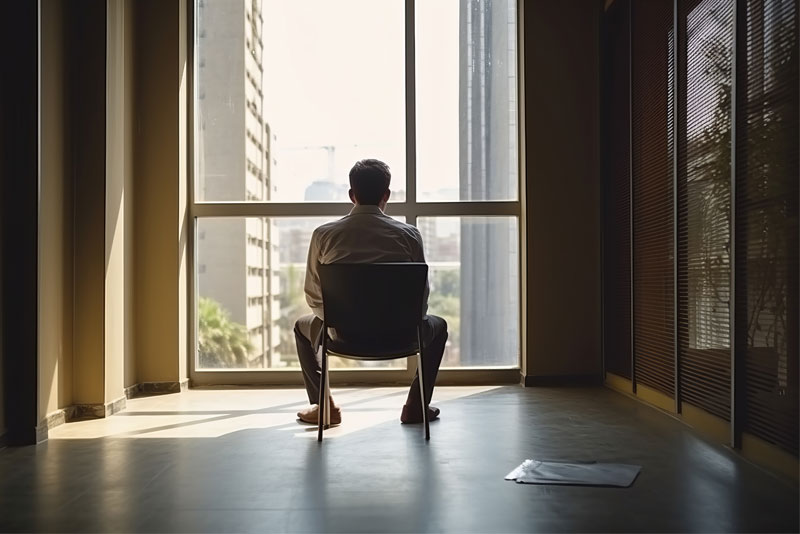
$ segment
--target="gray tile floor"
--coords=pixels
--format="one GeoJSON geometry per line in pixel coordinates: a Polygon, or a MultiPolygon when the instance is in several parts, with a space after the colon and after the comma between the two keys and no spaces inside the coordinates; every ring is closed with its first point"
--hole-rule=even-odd
{"type": "Polygon", "coordinates": [[[339,391],[336,399],[343,406],[344,424],[331,432],[321,445],[316,442],[313,428],[296,425],[293,414],[305,401],[301,390],[207,390],[133,400],[126,411],[107,420],[72,423],[57,429],[45,445],[0,450],[0,531],[141,532],[404,532],[699,531],[798,531],[798,485],[769,474],[722,447],[707,442],[678,421],[604,388],[440,388],[436,394],[443,418],[431,424],[432,441],[424,442],[419,425],[403,426],[397,420],[405,391],[395,388],[339,391]],[[592,460],[642,464],[643,470],[631,489],[521,485],[502,480],[504,475],[526,458],[592,460]]]}

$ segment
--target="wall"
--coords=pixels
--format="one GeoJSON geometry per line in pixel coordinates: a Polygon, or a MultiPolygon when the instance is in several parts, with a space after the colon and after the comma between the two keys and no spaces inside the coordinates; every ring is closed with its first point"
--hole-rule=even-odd
{"type": "Polygon", "coordinates": [[[0,210],[3,233],[2,238],[4,251],[2,283],[4,379],[6,442],[13,445],[28,445],[36,442],[37,411],[38,398],[37,387],[38,324],[39,208],[39,118],[39,35],[40,23],[38,2],[5,2],[0,17],[0,62],[3,66],[3,81],[0,85],[0,125],[3,141],[0,147],[0,185],[4,202],[0,210]]]}
{"type": "Polygon", "coordinates": [[[180,381],[186,376],[186,264],[185,247],[189,232],[184,203],[186,191],[185,172],[185,117],[181,109],[185,100],[186,69],[185,60],[185,1],[142,0],[135,4],[136,44],[135,71],[148,75],[135,77],[134,83],[136,114],[134,145],[136,195],[134,205],[134,235],[135,309],[137,373],[139,382],[180,381]]]}
{"type": "Polygon", "coordinates": [[[112,402],[124,396],[124,387],[134,384],[135,378],[134,350],[133,267],[133,172],[132,74],[130,69],[132,52],[132,4],[123,0],[108,0],[107,5],[106,102],[106,163],[105,220],[105,319],[104,350],[105,366],[104,403],[112,402]]]}
{"type": "Polygon", "coordinates": [[[65,19],[69,34],[69,52],[70,114],[76,119],[69,124],[70,147],[75,184],[74,253],[74,354],[73,398],[76,404],[99,405],[105,401],[104,373],[105,269],[105,235],[106,111],[105,75],[106,59],[106,5],[102,0],[92,0],[83,3],[81,10],[67,9],[65,19]]]}
{"type": "Polygon", "coordinates": [[[527,279],[525,286],[528,301],[526,323],[528,338],[525,370],[527,377],[550,377],[562,375],[592,375],[599,379],[601,371],[600,242],[599,73],[599,27],[603,0],[566,0],[551,2],[544,0],[524,3],[525,74],[526,212],[527,279]]]}
{"type": "Polygon", "coordinates": [[[71,404],[102,406],[124,397],[124,387],[135,382],[133,280],[133,175],[132,2],[123,0],[85,2],[80,11],[65,9],[65,0],[42,0],[42,36],[41,211],[39,243],[40,267],[38,420],[71,404]]]}
{"type": "Polygon", "coordinates": [[[42,69],[41,92],[41,154],[39,264],[39,319],[38,420],[72,402],[72,297],[72,182],[69,170],[69,155],[66,149],[67,99],[64,78],[66,65],[63,16],[64,0],[43,0],[41,6],[41,61],[42,69]]]}
{"type": "MultiPolygon", "coordinates": [[[[3,263],[2,258],[4,258],[3,235],[3,217],[0,213],[0,446],[2,445],[6,431],[5,404],[6,406],[5,397],[4,370],[5,366],[4,355],[4,346],[5,344],[3,332],[4,319],[3,314],[4,310],[3,289],[3,263]]],[[[2,126],[4,116],[3,91],[0,87],[0,147],[4,146],[4,129],[2,126]]],[[[0,209],[4,209],[4,188],[2,182],[0,182],[0,209]]],[[[4,151],[0,148],[0,169],[5,169],[4,151]]]]}
{"type": "Polygon", "coordinates": [[[124,146],[126,156],[124,168],[126,193],[124,197],[125,225],[124,237],[125,247],[125,318],[124,340],[125,347],[124,386],[128,387],[137,384],[135,350],[135,340],[134,243],[134,167],[134,97],[134,34],[135,30],[133,0],[125,0],[123,12],[124,24],[124,70],[125,74],[124,87],[125,95],[124,104],[124,120],[126,127],[126,136],[124,146]]]}

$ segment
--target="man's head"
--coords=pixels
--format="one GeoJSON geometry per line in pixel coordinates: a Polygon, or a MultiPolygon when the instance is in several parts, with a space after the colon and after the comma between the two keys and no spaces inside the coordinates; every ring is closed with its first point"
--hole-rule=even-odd
{"type": "Polygon", "coordinates": [[[390,194],[389,189],[391,174],[388,165],[376,159],[365,159],[357,162],[352,168],[349,174],[350,188],[349,194],[352,201],[360,205],[377,205],[383,210],[390,194]]]}

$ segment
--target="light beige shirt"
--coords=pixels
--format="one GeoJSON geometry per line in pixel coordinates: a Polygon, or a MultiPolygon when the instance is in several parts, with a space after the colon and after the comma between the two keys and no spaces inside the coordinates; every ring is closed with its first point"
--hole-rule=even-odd
{"type": "MultiPolygon", "coordinates": [[[[319,265],[339,262],[358,263],[397,262],[425,262],[421,235],[417,228],[389,217],[376,205],[358,205],[353,207],[350,214],[339,220],[325,224],[315,229],[312,235],[309,249],[305,282],[306,300],[315,315],[323,319],[322,295],[318,269],[319,265]]],[[[429,289],[427,279],[423,300],[423,315],[426,311],[429,289]]]]}

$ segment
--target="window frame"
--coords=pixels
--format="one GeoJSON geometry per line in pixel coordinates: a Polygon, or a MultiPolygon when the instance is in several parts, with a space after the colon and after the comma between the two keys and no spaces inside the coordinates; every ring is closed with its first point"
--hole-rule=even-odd
{"type": "MultiPolygon", "coordinates": [[[[526,306],[525,281],[525,235],[524,182],[525,171],[524,136],[523,0],[516,1],[516,85],[517,199],[501,201],[462,201],[422,202],[417,199],[416,152],[415,0],[404,0],[405,8],[404,30],[405,42],[406,197],[404,201],[390,202],[389,215],[405,217],[407,223],[416,227],[418,217],[458,216],[513,217],[517,219],[518,257],[518,352],[516,365],[449,368],[440,369],[437,379],[438,385],[474,385],[519,383],[525,368],[525,314],[526,306]]],[[[187,223],[190,229],[187,238],[187,369],[192,385],[240,385],[287,386],[304,384],[298,368],[254,369],[197,369],[196,297],[198,289],[195,269],[197,264],[198,219],[219,217],[342,217],[348,214],[353,205],[348,202],[276,202],[233,201],[229,202],[197,201],[195,197],[195,63],[195,12],[201,0],[188,0],[187,5],[187,163],[187,223]]],[[[409,358],[405,369],[330,369],[332,385],[407,385],[416,372],[416,359],[409,358]]]]}

